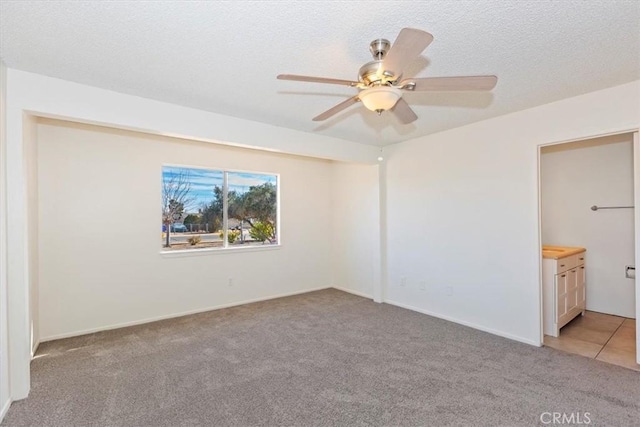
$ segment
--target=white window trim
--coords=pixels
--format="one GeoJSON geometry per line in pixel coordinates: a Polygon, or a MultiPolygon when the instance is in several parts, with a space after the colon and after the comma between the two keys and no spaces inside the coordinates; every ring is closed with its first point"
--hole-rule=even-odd
{"type": "Polygon", "coordinates": [[[242,246],[233,246],[225,248],[224,247],[214,248],[191,249],[173,250],[162,250],[158,253],[164,258],[167,258],[195,256],[205,256],[227,254],[238,252],[254,252],[276,250],[280,250],[283,246],[280,244],[264,244],[266,245],[242,246]]]}

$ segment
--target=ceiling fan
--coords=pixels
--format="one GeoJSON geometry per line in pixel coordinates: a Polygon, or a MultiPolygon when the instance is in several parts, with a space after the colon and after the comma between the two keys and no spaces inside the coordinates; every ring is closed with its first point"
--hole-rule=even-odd
{"type": "Polygon", "coordinates": [[[378,39],[371,42],[370,47],[374,60],[367,63],[360,68],[357,81],[288,74],[279,74],[277,79],[344,85],[359,89],[359,93],[313,118],[314,121],[322,121],[358,102],[362,102],[366,108],[379,114],[385,111],[391,111],[402,123],[407,124],[416,120],[417,116],[402,96],[404,91],[487,91],[493,89],[497,82],[497,77],[492,75],[483,76],[412,78],[402,79],[403,70],[432,42],[433,36],[427,32],[411,28],[403,28],[392,46],[387,39],[378,39]]]}

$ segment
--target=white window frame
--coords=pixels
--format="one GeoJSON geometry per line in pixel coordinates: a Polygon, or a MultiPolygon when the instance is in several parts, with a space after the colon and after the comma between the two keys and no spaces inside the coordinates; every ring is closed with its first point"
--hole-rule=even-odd
{"type": "MultiPolygon", "coordinates": [[[[235,251],[247,252],[273,250],[277,250],[282,247],[281,240],[281,222],[280,189],[281,181],[279,173],[223,168],[211,166],[202,166],[178,164],[162,163],[160,170],[160,182],[163,183],[163,167],[170,167],[196,169],[201,169],[210,171],[221,172],[223,176],[223,218],[222,222],[223,232],[223,246],[219,247],[192,249],[186,249],[168,250],[162,247],[159,254],[165,257],[180,257],[197,255],[199,256],[211,254],[237,252],[235,251]],[[228,173],[246,173],[260,175],[267,175],[276,177],[276,242],[271,244],[261,245],[252,245],[246,246],[238,245],[230,246],[227,239],[228,229],[228,173]]],[[[162,201],[162,186],[160,189],[160,197],[162,201]]]]}

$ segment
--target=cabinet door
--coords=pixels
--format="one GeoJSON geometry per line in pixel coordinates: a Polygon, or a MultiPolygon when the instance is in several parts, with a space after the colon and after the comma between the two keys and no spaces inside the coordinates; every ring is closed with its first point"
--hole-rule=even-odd
{"type": "Polygon", "coordinates": [[[583,265],[577,268],[577,276],[578,298],[578,305],[584,310],[586,307],[586,283],[585,266],[583,265]]]}
{"type": "Polygon", "coordinates": [[[578,306],[578,272],[579,268],[573,268],[567,272],[566,282],[567,294],[566,311],[569,312],[574,309],[578,306]]]}
{"type": "Polygon", "coordinates": [[[555,318],[556,322],[563,316],[567,313],[567,277],[568,273],[563,273],[555,276],[556,303],[556,314],[555,318]]]}

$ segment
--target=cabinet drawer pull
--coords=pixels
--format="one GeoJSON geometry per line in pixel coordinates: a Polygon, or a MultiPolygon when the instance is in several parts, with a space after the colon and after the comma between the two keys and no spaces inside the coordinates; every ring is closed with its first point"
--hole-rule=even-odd
{"type": "Polygon", "coordinates": [[[582,266],[581,269],[584,269],[586,267],[582,266]]]}
{"type": "Polygon", "coordinates": [[[584,260],[584,258],[579,258],[580,261],[584,260]]]}
{"type": "Polygon", "coordinates": [[[574,270],[570,270],[572,271],[570,272],[575,274],[577,272],[574,268],[574,270]]]}
{"type": "Polygon", "coordinates": [[[566,274],[562,274],[564,275],[561,275],[561,277],[566,277],[566,274]]]}

